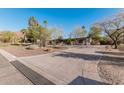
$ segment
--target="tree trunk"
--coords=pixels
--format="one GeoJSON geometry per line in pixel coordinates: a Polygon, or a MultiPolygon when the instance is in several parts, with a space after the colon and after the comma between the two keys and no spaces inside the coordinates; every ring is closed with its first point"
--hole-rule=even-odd
{"type": "Polygon", "coordinates": [[[87,39],[85,39],[85,45],[87,45],[87,39]]]}
{"type": "Polygon", "coordinates": [[[26,40],[26,36],[24,34],[24,44],[26,40]]]}
{"type": "Polygon", "coordinates": [[[42,45],[42,40],[40,40],[39,42],[39,46],[41,49],[42,45]]]}
{"type": "Polygon", "coordinates": [[[43,47],[46,47],[46,40],[43,40],[43,47]]]}
{"type": "Polygon", "coordinates": [[[44,41],[43,43],[43,47],[46,47],[46,45],[44,41]]]}
{"type": "Polygon", "coordinates": [[[116,40],[114,43],[114,49],[117,49],[118,45],[116,40]]]}

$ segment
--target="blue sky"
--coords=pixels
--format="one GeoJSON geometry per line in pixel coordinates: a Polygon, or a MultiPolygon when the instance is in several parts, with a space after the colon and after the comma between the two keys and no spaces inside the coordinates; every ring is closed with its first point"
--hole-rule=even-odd
{"type": "Polygon", "coordinates": [[[39,23],[43,24],[43,20],[48,20],[49,24],[48,26],[50,27],[54,27],[56,26],[62,28],[66,34],[65,37],[67,37],[70,32],[74,30],[73,29],[77,26],[81,26],[84,25],[88,31],[94,22],[101,20],[106,17],[109,16],[110,16],[120,11],[120,9],[112,8],[79,8],[46,8],[25,8],[20,8],[6,9],[8,8],[4,9],[1,8],[0,11],[0,30],[7,30],[14,31],[18,31],[23,28],[26,28],[28,26],[28,22],[27,22],[29,17],[31,16],[35,16],[37,19],[39,23]]]}

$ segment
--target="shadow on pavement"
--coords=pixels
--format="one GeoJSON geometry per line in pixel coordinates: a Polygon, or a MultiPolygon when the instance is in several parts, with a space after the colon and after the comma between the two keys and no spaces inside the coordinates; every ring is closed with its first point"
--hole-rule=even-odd
{"type": "Polygon", "coordinates": [[[120,56],[124,56],[124,52],[108,52],[100,51],[96,51],[96,53],[105,54],[116,55],[120,56]]]}
{"type": "Polygon", "coordinates": [[[78,77],[73,80],[73,81],[68,84],[70,85],[109,85],[109,84],[102,82],[91,79],[79,76],[78,77]]]}
{"type": "Polygon", "coordinates": [[[66,52],[62,52],[62,53],[54,55],[54,57],[57,56],[68,58],[71,58],[69,57],[73,58],[77,58],[90,61],[98,61],[101,57],[102,62],[103,61],[109,62],[108,61],[112,62],[116,62],[120,63],[118,62],[124,63],[124,58],[120,57],[115,57],[103,55],[87,54],[80,53],[66,52]]]}

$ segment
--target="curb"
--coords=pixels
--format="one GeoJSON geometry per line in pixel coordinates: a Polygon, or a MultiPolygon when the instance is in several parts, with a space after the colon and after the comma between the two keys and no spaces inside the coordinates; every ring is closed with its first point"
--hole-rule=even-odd
{"type": "Polygon", "coordinates": [[[9,62],[14,61],[18,58],[17,57],[9,53],[2,49],[0,49],[0,54],[6,58],[9,62]]]}

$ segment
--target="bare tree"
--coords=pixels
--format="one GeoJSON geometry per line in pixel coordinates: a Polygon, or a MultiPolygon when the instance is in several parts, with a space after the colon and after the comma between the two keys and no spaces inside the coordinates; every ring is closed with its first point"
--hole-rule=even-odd
{"type": "Polygon", "coordinates": [[[57,27],[52,27],[54,28],[50,29],[51,33],[51,37],[54,42],[53,43],[55,46],[57,44],[57,40],[63,37],[63,30],[62,29],[57,27]]]}
{"type": "Polygon", "coordinates": [[[76,27],[72,33],[71,31],[71,35],[70,33],[71,37],[76,38],[81,38],[85,37],[85,36],[87,32],[85,29],[85,26],[81,26],[83,27],[76,27]]]}
{"type": "Polygon", "coordinates": [[[113,43],[115,50],[118,46],[118,42],[120,41],[120,38],[122,38],[122,34],[124,33],[124,19],[122,17],[116,16],[117,17],[113,17],[107,20],[105,20],[102,22],[97,23],[96,25],[100,27],[102,30],[103,31],[110,37],[113,42],[113,43]]]}

